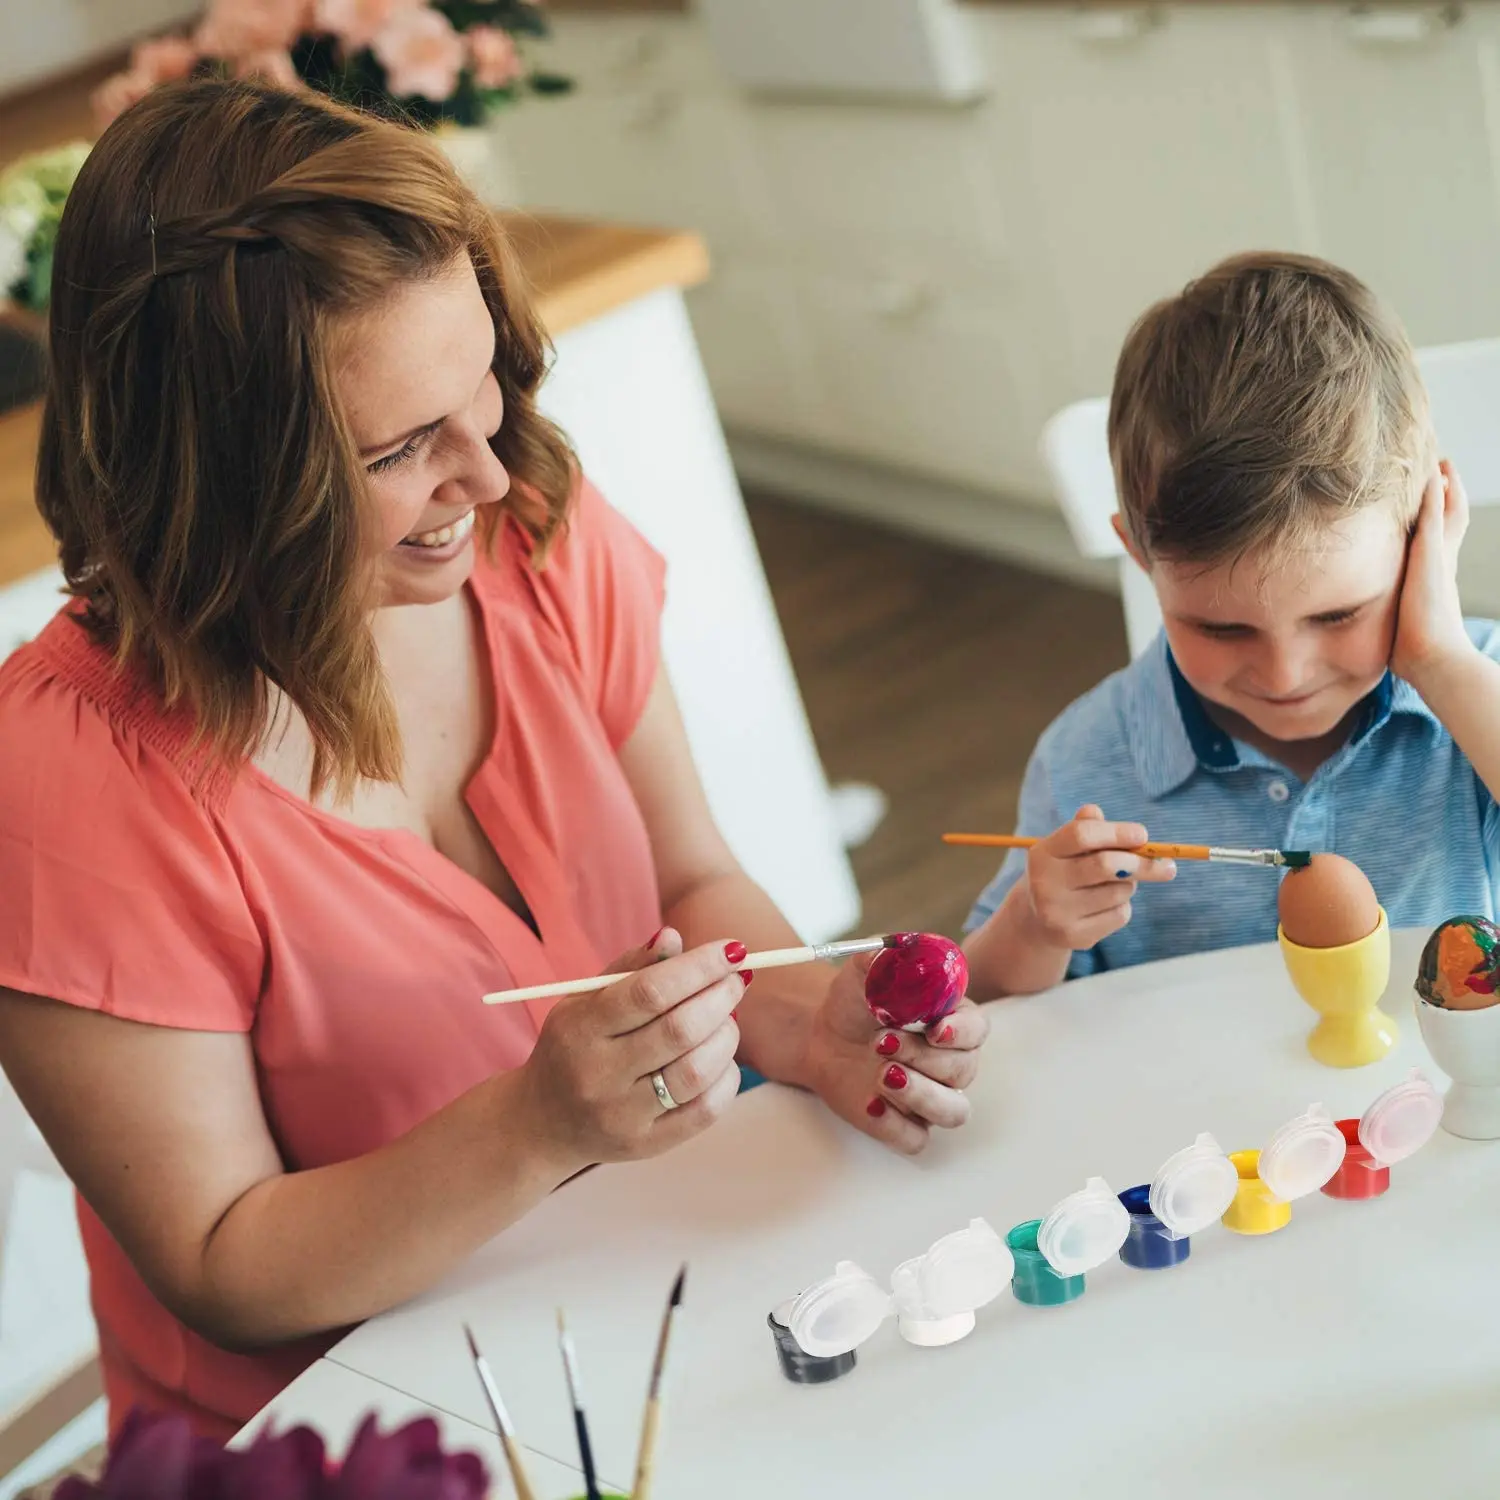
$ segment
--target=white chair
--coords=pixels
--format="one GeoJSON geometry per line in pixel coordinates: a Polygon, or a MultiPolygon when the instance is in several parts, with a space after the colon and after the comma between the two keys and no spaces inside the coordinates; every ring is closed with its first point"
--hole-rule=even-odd
{"type": "MultiPolygon", "coordinates": [[[[1085,558],[1119,558],[1122,602],[1131,657],[1140,655],[1161,626],[1155,595],[1146,577],[1126,555],[1110,521],[1118,506],[1107,441],[1108,399],[1094,398],[1071,404],[1055,414],[1043,429],[1040,451],[1076,546],[1085,558]]],[[[1428,392],[1441,452],[1455,463],[1473,507],[1500,504],[1500,339],[1487,339],[1420,349],[1417,357],[1428,392]]]]}

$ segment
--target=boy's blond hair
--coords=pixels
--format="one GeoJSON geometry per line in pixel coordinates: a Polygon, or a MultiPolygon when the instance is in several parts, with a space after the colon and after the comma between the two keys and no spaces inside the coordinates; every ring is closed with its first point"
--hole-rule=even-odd
{"type": "Polygon", "coordinates": [[[1216,565],[1254,554],[1268,559],[1313,542],[1329,524],[1360,507],[1387,502],[1401,525],[1410,525],[1437,457],[1427,401],[1412,347],[1398,321],[1359,279],[1325,261],[1293,254],[1250,253],[1228,259],[1145,313],[1130,331],[1117,364],[1109,416],[1109,443],[1125,528],[1145,557],[1216,565]]]}

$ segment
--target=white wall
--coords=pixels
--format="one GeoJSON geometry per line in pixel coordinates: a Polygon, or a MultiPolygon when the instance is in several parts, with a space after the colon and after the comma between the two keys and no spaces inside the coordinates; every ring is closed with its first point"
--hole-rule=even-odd
{"type": "Polygon", "coordinates": [[[66,72],[93,58],[107,54],[131,40],[178,22],[202,8],[188,0],[0,0],[0,95],[31,87],[52,75],[66,72]]]}
{"type": "MultiPolygon", "coordinates": [[[[1342,5],[1214,4],[1084,11],[1050,3],[971,7],[993,89],[973,108],[751,101],[727,82],[698,23],[685,16],[557,16],[555,62],[579,79],[573,97],[528,103],[501,124],[528,205],[700,228],[714,250],[715,277],[690,303],[716,397],[749,477],[769,471],[845,504],[986,546],[1056,562],[1067,550],[1035,451],[1039,426],[1060,404],[1107,389],[1117,345],[1139,311],[1224,253],[1257,246],[1307,250],[1345,262],[1394,303],[1419,344],[1500,333],[1500,4],[1485,0],[1449,23],[1433,8],[1354,11],[1342,5]],[[883,467],[878,483],[837,461],[848,456],[883,467]]],[[[1500,611],[1500,515],[1480,516],[1465,564],[1472,604],[1500,611]]]]}

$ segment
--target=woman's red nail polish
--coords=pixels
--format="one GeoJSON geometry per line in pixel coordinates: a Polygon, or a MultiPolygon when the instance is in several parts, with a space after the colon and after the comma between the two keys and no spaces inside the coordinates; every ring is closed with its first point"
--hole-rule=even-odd
{"type": "Polygon", "coordinates": [[[898,1064],[893,1063],[887,1069],[884,1075],[884,1085],[895,1092],[907,1087],[908,1079],[906,1071],[898,1064]]]}
{"type": "Polygon", "coordinates": [[[748,951],[742,942],[732,941],[725,945],[725,957],[731,964],[737,966],[746,958],[748,951]]]}
{"type": "Polygon", "coordinates": [[[877,1043],[876,1049],[879,1055],[888,1057],[894,1055],[900,1048],[900,1039],[895,1033],[887,1032],[882,1035],[877,1043]]]}
{"type": "Polygon", "coordinates": [[[730,1018],[737,1023],[738,1020],[737,1011],[731,1011],[730,1018]]]}
{"type": "Polygon", "coordinates": [[[747,987],[754,978],[754,970],[748,969],[738,970],[738,976],[747,987]]]}
{"type": "Polygon", "coordinates": [[[944,1044],[951,1043],[954,1037],[954,1029],[952,1025],[945,1025],[937,1038],[938,1044],[944,1044]]]}
{"type": "Polygon", "coordinates": [[[866,1108],[867,1114],[873,1118],[879,1118],[886,1112],[887,1106],[883,1099],[877,1097],[871,1099],[866,1108]]]}
{"type": "Polygon", "coordinates": [[[657,929],[655,933],[648,941],[645,946],[647,950],[653,949],[661,939],[665,931],[665,926],[657,929]]]}

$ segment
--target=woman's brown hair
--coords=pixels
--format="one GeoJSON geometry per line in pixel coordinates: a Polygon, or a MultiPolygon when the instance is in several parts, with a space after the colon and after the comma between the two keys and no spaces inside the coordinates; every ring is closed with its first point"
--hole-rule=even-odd
{"type": "Polygon", "coordinates": [[[63,570],[90,629],[126,663],[143,667],[169,707],[188,709],[216,764],[239,763],[263,740],[277,689],[303,714],[314,745],[313,787],[348,792],[358,778],[393,780],[401,773],[400,739],[368,621],[368,577],[360,548],[369,513],[365,471],[334,394],[329,346],[333,320],[375,304],[401,282],[440,275],[461,254],[470,257],[497,331],[495,364],[506,416],[491,445],[515,480],[505,505],[479,508],[486,545],[507,511],[529,532],[539,559],[565,520],[576,469],[564,437],[534,406],[549,351],[497,222],[459,178],[439,146],[421,132],[260,84],[199,80],[154,91],[114,122],[91,152],[68,199],[56,242],[50,320],[50,373],[36,477],[39,507],[60,544],[63,570]]]}

